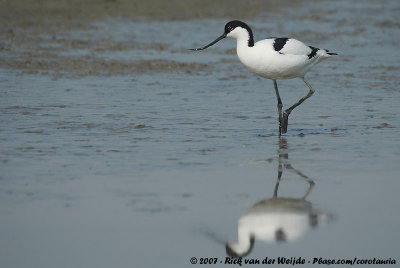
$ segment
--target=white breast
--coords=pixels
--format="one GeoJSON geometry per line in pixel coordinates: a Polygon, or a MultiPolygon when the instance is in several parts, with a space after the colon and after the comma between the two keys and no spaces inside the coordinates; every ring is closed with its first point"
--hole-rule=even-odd
{"type": "Polygon", "coordinates": [[[248,69],[260,76],[271,79],[287,79],[299,77],[303,77],[308,70],[315,64],[318,62],[318,57],[314,57],[310,59],[307,56],[312,50],[301,42],[291,38],[280,52],[276,51],[273,47],[274,39],[266,39],[258,42],[252,47],[245,46],[238,43],[237,49],[237,53],[240,60],[248,69]]]}

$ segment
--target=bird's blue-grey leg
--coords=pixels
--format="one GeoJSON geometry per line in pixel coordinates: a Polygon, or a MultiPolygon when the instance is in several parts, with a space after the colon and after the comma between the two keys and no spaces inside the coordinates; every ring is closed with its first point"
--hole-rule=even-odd
{"type": "Polygon", "coordinates": [[[302,103],[307,99],[313,95],[315,91],[314,90],[311,85],[308,81],[303,78],[303,80],[308,87],[309,87],[309,91],[307,95],[302,98],[296,103],[284,111],[286,112],[283,113],[282,122],[282,133],[286,133],[287,131],[288,122],[288,118],[293,109],[300,105],[302,103]]]}
{"type": "Polygon", "coordinates": [[[278,105],[277,103],[279,118],[279,135],[281,135],[282,131],[282,106],[283,108],[282,102],[280,97],[276,80],[273,80],[273,85],[274,83],[275,92],[277,97],[278,105]]]}

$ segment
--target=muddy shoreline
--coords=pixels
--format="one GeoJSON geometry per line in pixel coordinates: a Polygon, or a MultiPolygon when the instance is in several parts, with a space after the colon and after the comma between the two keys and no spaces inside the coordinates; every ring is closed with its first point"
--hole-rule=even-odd
{"type": "MultiPolygon", "coordinates": [[[[201,19],[210,18],[225,18],[234,17],[239,19],[250,18],[260,14],[271,12],[275,12],[290,5],[296,5],[301,1],[295,0],[283,0],[285,1],[271,0],[266,1],[260,0],[249,1],[231,0],[223,0],[219,1],[205,0],[182,1],[182,0],[163,1],[159,0],[136,1],[124,0],[94,0],[84,1],[74,0],[70,1],[64,0],[48,0],[40,1],[28,0],[26,1],[22,0],[12,1],[4,0],[0,2],[2,22],[13,20],[22,24],[25,22],[27,27],[29,27],[40,22],[45,22],[49,19],[59,22],[63,20],[66,26],[73,24],[77,20],[97,20],[106,17],[116,17],[127,18],[137,20],[155,20],[160,21],[201,19]]],[[[50,25],[44,25],[50,27],[50,25]]]]}
{"type": "Polygon", "coordinates": [[[298,2],[293,0],[289,1],[271,1],[198,1],[162,1],[158,0],[142,1],[115,0],[99,1],[58,1],[54,0],[38,1],[0,1],[0,68],[17,70],[24,74],[38,74],[51,75],[55,77],[67,77],[123,75],[130,73],[157,72],[178,72],[187,73],[207,70],[211,66],[194,62],[184,63],[178,61],[161,59],[141,59],[128,61],[105,58],[98,55],[99,51],[117,52],[122,51],[143,50],[160,52],[164,51],[168,52],[168,45],[162,42],[154,43],[141,43],[132,38],[121,41],[115,40],[100,36],[93,37],[89,34],[75,35],[72,31],[98,31],[97,27],[92,22],[115,18],[130,21],[168,21],[213,18],[234,18],[245,19],[250,17],[277,11],[288,4],[292,5],[298,2]],[[78,55],[64,56],[78,50],[87,52],[82,56],[78,55]]]}

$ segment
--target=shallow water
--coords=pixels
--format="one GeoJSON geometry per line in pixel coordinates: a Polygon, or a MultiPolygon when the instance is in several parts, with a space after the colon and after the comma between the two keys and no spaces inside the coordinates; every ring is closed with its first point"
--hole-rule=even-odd
{"type": "MultiPolygon", "coordinates": [[[[184,49],[207,44],[221,34],[226,19],[173,22],[134,22],[112,18],[94,23],[94,28],[68,33],[74,36],[105,36],[117,42],[134,41],[141,45],[133,49],[96,51],[96,57],[118,61],[161,60],[205,65],[186,65],[170,69],[149,64],[131,74],[122,72],[80,76],[62,71],[30,74],[23,70],[2,69],[0,73],[0,210],[1,260],[5,267],[188,267],[191,257],[217,257],[218,263],[226,258],[225,243],[238,240],[238,221],[251,213],[255,243],[247,258],[303,257],[308,261],[315,257],[337,258],[391,258],[399,261],[398,205],[400,140],[398,133],[399,121],[400,82],[397,46],[400,40],[398,13],[400,6],[397,1],[376,2],[372,1],[321,1],[293,10],[249,21],[258,40],[265,36],[293,36],[309,44],[339,52],[339,56],[321,63],[308,74],[308,79],[316,90],[315,94],[291,114],[288,133],[283,139],[277,136],[276,98],[271,81],[258,78],[243,68],[231,50],[235,41],[226,40],[204,52],[191,52],[184,49]],[[265,221],[278,215],[289,217],[284,229],[287,242],[279,243],[261,235],[265,221]],[[295,205],[288,209],[270,202],[276,188],[278,197],[292,198],[295,205]],[[199,66],[192,72],[187,66],[199,66]],[[296,230],[296,235],[290,236],[290,230],[296,230]],[[311,182],[315,185],[307,195],[311,182]],[[275,187],[282,171],[278,189],[275,187]]],[[[284,105],[293,104],[308,91],[300,80],[278,81],[284,105]]],[[[59,52],[67,57],[90,56],[92,52],[77,48],[59,52]]]]}

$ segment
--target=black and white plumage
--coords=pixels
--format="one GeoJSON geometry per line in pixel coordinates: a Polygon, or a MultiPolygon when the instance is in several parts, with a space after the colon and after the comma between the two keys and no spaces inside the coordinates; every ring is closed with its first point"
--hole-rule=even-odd
{"type": "Polygon", "coordinates": [[[254,37],[251,29],[246,23],[237,20],[228,22],[225,26],[223,34],[214,41],[207,45],[201,48],[191,49],[195,51],[206,49],[226,37],[235,38],[237,41],[237,54],[241,62],[251,71],[259,76],[273,80],[274,86],[278,101],[279,123],[279,134],[287,132],[288,117],[292,110],[313,94],[314,92],[309,82],[304,79],[305,74],[316,64],[323,60],[328,58],[333,55],[337,55],[336,53],[332,53],[327,50],[305,45],[304,43],[292,38],[269,38],[254,43],[254,37]],[[281,79],[290,79],[293,78],[302,78],[305,83],[309,88],[309,93],[282,113],[282,103],[280,98],[276,80],[281,79]]]}

